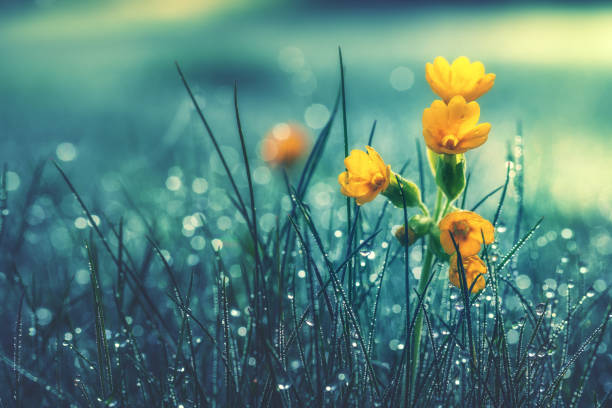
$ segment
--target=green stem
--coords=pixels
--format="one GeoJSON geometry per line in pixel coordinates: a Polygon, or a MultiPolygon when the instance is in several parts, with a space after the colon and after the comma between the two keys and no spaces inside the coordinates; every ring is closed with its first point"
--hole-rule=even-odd
{"type": "Polygon", "coordinates": [[[453,201],[447,199],[446,204],[444,207],[444,210],[442,211],[440,219],[441,218],[443,218],[448,212],[453,202],[453,201]]]}
{"type": "Polygon", "coordinates": [[[425,205],[421,200],[418,205],[423,214],[423,215],[428,216],[430,215],[428,208],[425,205]]]}
{"type": "Polygon", "coordinates": [[[438,222],[439,221],[440,213],[442,208],[441,206],[444,195],[441,189],[438,188],[436,202],[434,210],[434,222],[438,222]]]}
{"type": "MultiPolygon", "coordinates": [[[[414,392],[417,377],[416,372],[419,362],[420,343],[423,324],[423,311],[422,307],[417,314],[411,340],[412,346],[412,350],[411,354],[412,358],[411,369],[409,375],[411,376],[410,389],[414,392]]],[[[421,296],[424,296],[424,291],[431,274],[433,265],[434,255],[433,251],[431,249],[432,246],[431,241],[432,237],[429,234],[427,241],[427,247],[423,264],[421,275],[419,280],[418,291],[421,296]]],[[[438,189],[435,207],[434,210],[434,220],[437,222],[441,212],[443,195],[442,191],[438,189]]]]}

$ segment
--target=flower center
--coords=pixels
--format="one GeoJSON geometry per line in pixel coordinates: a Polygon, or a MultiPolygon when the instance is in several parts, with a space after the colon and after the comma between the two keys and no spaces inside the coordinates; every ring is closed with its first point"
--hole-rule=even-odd
{"type": "Polygon", "coordinates": [[[469,224],[465,221],[458,221],[453,224],[452,229],[453,236],[457,239],[463,239],[467,238],[468,234],[469,234],[470,230],[469,224]]]}
{"type": "Polygon", "coordinates": [[[441,144],[445,147],[449,149],[454,149],[457,145],[459,141],[457,137],[456,136],[451,134],[452,135],[447,135],[442,138],[441,144]]]}
{"type": "Polygon", "coordinates": [[[384,185],[385,180],[384,176],[379,172],[378,172],[374,174],[371,180],[371,184],[377,187],[380,187],[383,183],[384,185]]]}

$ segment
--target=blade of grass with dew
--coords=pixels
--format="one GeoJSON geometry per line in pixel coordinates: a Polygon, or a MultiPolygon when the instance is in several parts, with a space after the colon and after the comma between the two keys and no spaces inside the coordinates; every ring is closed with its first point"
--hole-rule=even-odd
{"type": "Polygon", "coordinates": [[[510,176],[510,167],[508,164],[507,168],[505,181],[501,196],[492,223],[494,227],[496,227],[500,217],[503,205],[505,201],[507,190],[509,184],[510,176]]]}
{"type": "Polygon", "coordinates": [[[96,332],[97,356],[98,364],[98,375],[103,399],[108,397],[113,392],[112,369],[109,348],[106,336],[105,319],[102,293],[99,282],[97,257],[95,249],[87,242],[85,246],[88,254],[90,277],[93,295],[94,308],[96,332]]]}
{"type": "MultiPolygon", "coordinates": [[[[498,343],[501,343],[502,358],[506,383],[508,389],[507,394],[510,395],[510,404],[516,404],[515,397],[516,397],[515,382],[512,377],[511,373],[510,358],[507,341],[507,338],[501,311],[498,280],[498,270],[493,266],[492,266],[489,258],[487,245],[483,246],[484,256],[488,270],[490,271],[493,283],[493,290],[495,298],[495,326],[501,334],[498,343]]],[[[481,229],[481,236],[482,242],[485,242],[484,233],[481,229]]]]}
{"type": "Polygon", "coordinates": [[[334,289],[341,297],[343,305],[347,312],[350,321],[356,333],[359,344],[366,360],[374,388],[378,398],[380,396],[378,388],[378,381],[373,369],[370,359],[367,356],[365,345],[357,319],[351,306],[348,302],[348,298],[345,293],[339,281],[333,266],[324,248],[317,230],[316,229],[308,212],[302,204],[300,200],[297,201],[298,206],[302,213],[307,225],[315,240],[315,242],[322,255],[331,278],[334,289]]]}
{"type": "MultiPolygon", "coordinates": [[[[340,76],[340,84],[342,103],[343,132],[344,152],[345,158],[349,156],[348,128],[347,119],[346,98],[345,75],[345,71],[342,54],[341,47],[338,47],[340,76]]],[[[351,306],[353,306],[355,270],[355,263],[352,259],[347,266],[348,272],[348,301],[351,306]]],[[[351,251],[353,247],[353,241],[351,238],[351,203],[351,198],[347,196],[346,199],[347,227],[347,252],[351,251]]]]}
{"type": "Polygon", "coordinates": [[[496,271],[497,270],[501,271],[508,263],[514,255],[525,243],[534,233],[539,227],[542,222],[544,218],[542,216],[519,241],[515,243],[509,252],[504,256],[496,267],[496,271]]]}
{"type": "Polygon", "coordinates": [[[15,331],[13,341],[13,363],[14,381],[13,398],[15,407],[19,408],[22,404],[21,399],[21,374],[17,369],[21,364],[22,338],[23,327],[22,314],[25,292],[23,292],[20,297],[19,305],[15,325],[15,331]]]}
{"type": "Polygon", "coordinates": [[[612,306],[608,306],[603,322],[592,332],[561,369],[546,391],[544,396],[538,403],[538,407],[543,406],[548,401],[552,400],[555,391],[558,387],[568,369],[573,365],[578,358],[586,349],[596,337],[595,348],[596,349],[603,339],[603,334],[604,334],[611,316],[612,310],[612,306]]]}
{"type": "Polygon", "coordinates": [[[493,190],[487,194],[473,206],[470,210],[471,211],[475,211],[483,204],[492,196],[499,191],[504,188],[504,185],[501,185],[493,190]]]}
{"type": "Polygon", "coordinates": [[[194,106],[199,117],[203,124],[208,135],[212,142],[234,192],[240,208],[245,216],[245,220],[249,225],[252,221],[246,216],[247,212],[244,202],[225,158],[221,151],[217,140],[203,113],[203,112],[192,91],[178,63],[179,62],[174,62],[181,80],[194,106]]]}
{"type": "Polygon", "coordinates": [[[514,240],[515,242],[519,239],[524,208],[524,179],[525,165],[524,166],[523,128],[522,123],[519,119],[516,124],[516,133],[514,149],[513,148],[515,167],[515,171],[514,184],[518,203],[517,204],[517,212],[515,222],[514,240]]]}

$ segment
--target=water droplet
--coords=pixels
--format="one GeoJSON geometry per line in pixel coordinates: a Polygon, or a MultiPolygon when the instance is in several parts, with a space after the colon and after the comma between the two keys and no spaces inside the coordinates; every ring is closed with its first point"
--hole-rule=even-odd
{"type": "Polygon", "coordinates": [[[463,311],[465,307],[463,303],[461,302],[459,302],[455,304],[455,309],[458,311],[463,311]]]}
{"type": "Polygon", "coordinates": [[[364,246],[359,251],[360,255],[364,257],[366,257],[370,255],[371,251],[372,250],[368,247],[364,246]]]}
{"type": "Polygon", "coordinates": [[[219,239],[213,239],[211,242],[212,246],[215,251],[220,251],[223,247],[223,241],[219,239]]]}
{"type": "Polygon", "coordinates": [[[586,293],[586,296],[589,298],[593,297],[594,295],[595,297],[595,292],[593,288],[589,288],[586,293]]]}
{"type": "Polygon", "coordinates": [[[538,316],[542,316],[544,313],[546,308],[546,304],[544,303],[540,303],[536,306],[535,311],[536,315],[538,316]]]}
{"type": "Polygon", "coordinates": [[[500,222],[497,226],[497,228],[496,228],[498,233],[505,233],[507,231],[507,227],[504,223],[500,222]]]}

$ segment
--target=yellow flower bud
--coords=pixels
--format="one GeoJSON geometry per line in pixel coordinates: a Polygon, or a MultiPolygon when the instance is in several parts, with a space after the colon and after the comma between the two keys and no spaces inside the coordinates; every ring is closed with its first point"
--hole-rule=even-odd
{"type": "Polygon", "coordinates": [[[395,225],[392,229],[392,233],[402,246],[411,245],[418,239],[414,231],[408,226],[407,237],[406,234],[406,229],[404,225],[395,225]]]}
{"type": "Polygon", "coordinates": [[[406,230],[404,225],[397,225],[392,228],[392,232],[401,245],[411,245],[419,238],[426,235],[434,225],[433,221],[430,217],[420,214],[416,214],[408,220],[408,239],[406,239],[406,230]]]}

